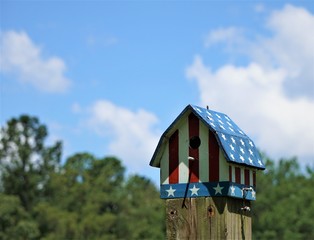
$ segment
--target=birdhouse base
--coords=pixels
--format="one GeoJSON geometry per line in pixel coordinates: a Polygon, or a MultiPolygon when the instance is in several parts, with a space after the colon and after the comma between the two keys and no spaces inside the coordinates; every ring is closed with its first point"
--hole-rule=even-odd
{"type": "Polygon", "coordinates": [[[250,202],[239,199],[226,197],[201,197],[197,198],[192,198],[166,199],[166,211],[167,239],[252,239],[251,223],[250,202]]]}

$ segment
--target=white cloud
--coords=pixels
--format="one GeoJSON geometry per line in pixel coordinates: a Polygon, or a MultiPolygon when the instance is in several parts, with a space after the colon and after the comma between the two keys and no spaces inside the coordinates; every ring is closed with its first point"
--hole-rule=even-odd
{"type": "Polygon", "coordinates": [[[0,66],[1,64],[0,72],[5,73],[12,73],[17,75],[21,81],[32,85],[41,91],[48,92],[63,92],[67,90],[70,85],[70,80],[65,77],[64,73],[66,69],[66,65],[62,59],[57,57],[51,57],[47,59],[43,59],[40,47],[33,43],[29,36],[24,32],[8,31],[1,33],[0,38],[1,51],[0,60],[0,66]]]}
{"type": "Polygon", "coordinates": [[[231,47],[237,43],[242,42],[243,40],[242,36],[243,30],[235,27],[229,27],[227,28],[222,28],[216,29],[212,31],[206,36],[204,44],[205,44],[205,47],[209,47],[215,44],[223,42],[223,43],[227,44],[228,47],[231,47]]]}
{"type": "Polygon", "coordinates": [[[297,156],[302,160],[314,159],[314,116],[313,83],[314,79],[313,66],[313,28],[313,15],[303,9],[287,5],[280,11],[273,12],[268,20],[268,25],[273,31],[273,37],[266,37],[256,36],[257,40],[249,45],[249,50],[256,50],[249,53],[251,62],[243,67],[232,65],[226,65],[214,70],[204,64],[201,56],[196,56],[192,65],[187,68],[186,73],[187,77],[196,81],[200,94],[200,103],[204,106],[208,105],[213,109],[227,113],[232,118],[254,139],[259,147],[275,158],[297,156]],[[291,86],[295,84],[297,80],[301,88],[293,90],[291,86]],[[290,96],[294,93],[294,97],[290,96]]]}
{"type": "Polygon", "coordinates": [[[314,99],[314,43],[314,15],[309,12],[305,9],[290,5],[286,5],[282,10],[273,12],[270,16],[267,22],[267,26],[273,33],[273,37],[261,37],[257,43],[252,45],[250,54],[254,60],[259,62],[264,65],[278,66],[286,69],[287,73],[287,80],[285,84],[285,89],[288,94],[295,97],[305,95],[310,98],[314,99]]]}
{"type": "Polygon", "coordinates": [[[131,171],[137,171],[146,167],[147,167],[159,139],[160,135],[154,128],[154,126],[158,121],[155,115],[151,113],[141,109],[137,111],[133,112],[125,108],[116,105],[106,100],[98,100],[89,109],[88,126],[95,132],[101,136],[109,139],[109,150],[110,152],[105,155],[112,154],[122,159],[131,171]]]}

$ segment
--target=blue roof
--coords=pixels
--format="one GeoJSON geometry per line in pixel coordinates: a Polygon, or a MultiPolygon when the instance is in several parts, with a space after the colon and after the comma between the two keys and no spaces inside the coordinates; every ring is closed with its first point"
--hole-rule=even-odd
{"type": "Polygon", "coordinates": [[[260,155],[253,141],[230,119],[226,114],[214,111],[208,109],[193,105],[188,105],[176,119],[163,134],[160,140],[150,163],[151,166],[159,166],[160,159],[159,152],[164,146],[165,140],[178,121],[179,121],[186,112],[192,112],[215,134],[217,141],[224,153],[226,160],[229,162],[259,169],[265,169],[265,166],[261,159],[260,155]]]}

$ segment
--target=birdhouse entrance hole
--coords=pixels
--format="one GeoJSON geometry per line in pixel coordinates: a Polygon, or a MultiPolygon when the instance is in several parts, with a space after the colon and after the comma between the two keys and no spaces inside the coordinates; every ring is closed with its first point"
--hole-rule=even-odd
{"type": "Polygon", "coordinates": [[[199,148],[199,147],[201,143],[201,141],[199,137],[198,136],[194,136],[190,138],[189,145],[192,149],[196,149],[199,148]]]}

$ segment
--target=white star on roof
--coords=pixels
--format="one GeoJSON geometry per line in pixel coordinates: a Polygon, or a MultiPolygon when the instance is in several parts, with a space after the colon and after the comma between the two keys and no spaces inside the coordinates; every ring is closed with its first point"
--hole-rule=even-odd
{"type": "Polygon", "coordinates": [[[241,139],[240,141],[243,146],[245,146],[244,141],[241,139]]]}
{"type": "Polygon", "coordinates": [[[234,160],[235,159],[233,154],[230,154],[230,157],[234,160]]]}
{"type": "Polygon", "coordinates": [[[252,141],[249,141],[250,146],[253,147],[253,145],[252,141]]]}
{"type": "Polygon", "coordinates": [[[224,131],[225,129],[222,125],[219,125],[224,131]]]}
{"type": "Polygon", "coordinates": [[[229,145],[232,150],[233,152],[234,150],[234,148],[232,144],[229,145]]]}
{"type": "Polygon", "coordinates": [[[259,165],[262,166],[263,165],[261,161],[262,160],[258,160],[259,165]]]}
{"type": "Polygon", "coordinates": [[[231,128],[232,126],[232,125],[228,120],[227,123],[231,128]]]}
{"type": "Polygon", "coordinates": [[[225,141],[226,139],[226,138],[224,134],[221,134],[222,137],[225,141]]]}
{"type": "Polygon", "coordinates": [[[215,195],[219,194],[217,193],[222,194],[222,189],[225,187],[220,187],[219,183],[218,182],[217,187],[213,187],[214,190],[215,188],[215,195]]]}
{"type": "Polygon", "coordinates": [[[249,160],[250,164],[253,164],[253,160],[249,157],[249,160]]]}
{"type": "Polygon", "coordinates": [[[230,127],[229,128],[233,133],[234,131],[234,129],[230,127]]]}
{"type": "Polygon", "coordinates": [[[213,118],[212,118],[209,116],[206,117],[211,121],[214,121],[213,118]]]}
{"type": "Polygon", "coordinates": [[[235,144],[236,143],[234,138],[232,136],[231,138],[232,142],[235,144]]]}
{"type": "Polygon", "coordinates": [[[253,155],[253,153],[251,149],[249,149],[250,155],[254,156],[253,155]]]}
{"type": "Polygon", "coordinates": [[[176,190],[172,188],[172,186],[170,186],[170,188],[167,190],[166,190],[168,193],[168,197],[173,196],[174,198],[174,193],[176,190]]]}
{"type": "Polygon", "coordinates": [[[195,183],[193,187],[193,188],[188,189],[191,191],[191,196],[195,195],[198,196],[198,190],[201,188],[196,188],[195,183]]]}
{"type": "Polygon", "coordinates": [[[244,158],[241,154],[240,156],[240,160],[241,158],[242,162],[244,162],[244,158]]]}
{"type": "Polygon", "coordinates": [[[244,149],[240,147],[240,151],[241,151],[243,155],[244,153],[244,149]]]}

